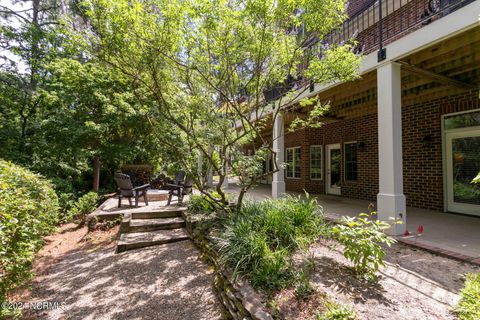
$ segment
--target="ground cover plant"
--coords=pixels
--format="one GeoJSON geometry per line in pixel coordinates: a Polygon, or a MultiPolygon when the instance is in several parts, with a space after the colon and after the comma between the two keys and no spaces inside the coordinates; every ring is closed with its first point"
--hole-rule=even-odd
{"type": "Polygon", "coordinates": [[[68,213],[69,219],[74,219],[78,221],[80,225],[85,224],[86,216],[94,211],[97,206],[99,199],[98,193],[93,192],[89,192],[78,199],[72,206],[68,213]]]}
{"type": "MultiPolygon", "coordinates": [[[[31,277],[31,265],[35,252],[43,245],[43,237],[52,231],[59,220],[59,213],[58,198],[53,189],[51,183],[28,170],[0,159],[0,303],[5,302],[5,296],[8,291],[31,277]]],[[[8,311],[0,308],[0,316],[8,311]]]]}
{"type": "Polygon", "coordinates": [[[190,198],[187,204],[187,207],[189,211],[193,213],[197,213],[210,214],[214,212],[219,208],[217,202],[211,199],[211,197],[212,197],[216,198],[216,194],[212,193],[210,197],[203,194],[199,195],[194,194],[190,198]]]}
{"type": "Polygon", "coordinates": [[[461,298],[455,310],[460,320],[469,320],[480,319],[480,273],[473,273],[467,275],[464,287],[460,292],[461,298]]]}
{"type": "MultiPolygon", "coordinates": [[[[273,200],[269,199],[259,202],[246,202],[241,208],[225,221],[224,227],[219,236],[219,247],[222,260],[233,269],[235,275],[247,275],[254,286],[269,291],[277,290],[291,285],[295,279],[303,279],[295,274],[291,259],[293,252],[298,249],[304,249],[326,231],[326,222],[318,211],[315,199],[287,196],[286,198],[273,200]]],[[[299,287],[299,292],[309,290],[306,285],[299,287]]]]}

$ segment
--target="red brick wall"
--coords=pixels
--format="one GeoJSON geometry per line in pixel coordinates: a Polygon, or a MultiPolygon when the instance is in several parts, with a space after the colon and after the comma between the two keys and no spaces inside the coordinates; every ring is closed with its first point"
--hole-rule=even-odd
{"type": "Polygon", "coordinates": [[[366,8],[372,5],[375,1],[376,0],[352,0],[348,2],[347,10],[346,11],[348,16],[351,17],[360,12],[366,8]]]}
{"type": "MultiPolygon", "coordinates": [[[[409,206],[438,210],[443,210],[443,179],[442,156],[441,117],[444,114],[480,108],[478,92],[472,91],[450,97],[402,107],[403,141],[404,191],[409,206]],[[431,142],[427,145],[423,144],[423,139],[426,135],[431,136],[431,142]]],[[[358,118],[325,124],[320,129],[309,128],[286,134],[285,141],[286,147],[301,146],[301,179],[286,179],[286,190],[301,192],[305,190],[311,193],[325,193],[325,181],[311,180],[309,174],[309,145],[323,145],[323,178],[325,178],[325,146],[329,144],[340,143],[343,155],[343,142],[355,141],[365,143],[365,150],[358,150],[358,180],[354,182],[344,180],[344,175],[342,166],[342,196],[375,201],[378,190],[378,136],[377,114],[370,114],[358,118]]]]}
{"type": "MultiPolygon", "coordinates": [[[[418,0],[410,2],[391,13],[392,8],[388,9],[390,14],[382,19],[382,25],[384,46],[422,27],[421,21],[423,13],[428,6],[428,0],[418,0]]],[[[356,39],[364,46],[364,53],[368,54],[378,49],[379,34],[378,22],[359,33],[356,39]]],[[[373,14],[371,10],[370,15],[370,23],[373,23],[373,14]]],[[[375,12],[375,19],[378,19],[378,8],[375,12]]],[[[358,29],[359,28],[353,25],[352,28],[358,29]]],[[[431,19],[434,20],[438,18],[436,17],[431,19]]],[[[400,5],[397,2],[396,5],[400,5]]]]}
{"type": "Polygon", "coordinates": [[[368,115],[362,117],[348,120],[325,124],[320,128],[308,128],[287,134],[285,138],[285,146],[290,147],[301,146],[301,179],[290,179],[286,178],[286,186],[287,190],[301,192],[305,190],[311,193],[325,193],[325,184],[324,180],[310,180],[310,145],[323,145],[323,179],[325,179],[325,145],[341,143],[342,151],[342,164],[343,162],[343,143],[354,141],[365,143],[365,149],[357,152],[358,162],[358,181],[345,181],[342,166],[342,195],[348,197],[366,199],[374,201],[378,192],[378,164],[377,119],[376,115],[368,115]]]}
{"type": "Polygon", "coordinates": [[[443,196],[442,140],[441,131],[441,116],[445,114],[476,109],[480,107],[478,96],[478,92],[472,91],[463,94],[431,101],[427,103],[409,105],[402,108],[403,134],[404,193],[407,199],[407,205],[411,206],[437,210],[443,210],[444,203],[443,196]],[[422,141],[425,136],[431,136],[432,140],[429,144],[425,145],[422,141]]]}

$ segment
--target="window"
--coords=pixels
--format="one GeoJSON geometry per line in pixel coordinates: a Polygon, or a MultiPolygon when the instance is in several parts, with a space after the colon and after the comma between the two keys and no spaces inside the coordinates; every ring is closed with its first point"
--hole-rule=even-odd
{"type": "Polygon", "coordinates": [[[344,162],[345,180],[349,181],[353,181],[357,180],[357,143],[355,142],[344,143],[344,162]]]}
{"type": "Polygon", "coordinates": [[[291,148],[287,148],[286,151],[286,163],[287,165],[286,170],[286,174],[287,178],[300,178],[300,147],[295,147],[291,148]]]}
{"type": "Polygon", "coordinates": [[[310,178],[313,180],[321,180],[322,178],[322,146],[320,145],[314,145],[310,146],[310,178]]]}
{"type": "Polygon", "coordinates": [[[444,121],[444,125],[447,130],[451,129],[464,128],[469,127],[480,126],[480,112],[478,111],[476,112],[470,112],[453,115],[445,116],[444,121]]]}

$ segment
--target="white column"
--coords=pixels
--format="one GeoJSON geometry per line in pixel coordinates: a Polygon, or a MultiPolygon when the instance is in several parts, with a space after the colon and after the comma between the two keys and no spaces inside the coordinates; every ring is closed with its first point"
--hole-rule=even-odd
{"type": "MultiPolygon", "coordinates": [[[[209,161],[207,171],[207,185],[208,187],[212,187],[213,185],[213,167],[211,163],[209,161]]],[[[210,146],[208,151],[210,159],[212,157],[213,151],[213,146],[210,146]]]]}
{"type": "Polygon", "coordinates": [[[392,235],[400,235],[404,233],[406,229],[406,201],[403,192],[402,138],[401,99],[401,72],[400,65],[394,62],[390,62],[377,68],[378,123],[379,183],[379,193],[377,196],[377,203],[378,219],[392,224],[392,227],[386,231],[392,235]],[[402,221],[401,225],[393,221],[402,221]]]}
{"type": "Polygon", "coordinates": [[[228,174],[228,170],[226,170],[226,174],[224,178],[224,180],[222,186],[223,189],[227,189],[229,185],[228,174]]]}
{"type": "MultiPolygon", "coordinates": [[[[278,112],[277,116],[275,119],[273,127],[273,149],[276,153],[276,161],[279,166],[283,164],[285,160],[284,155],[285,150],[284,141],[284,116],[283,112],[278,112]]],[[[283,167],[273,174],[272,189],[272,197],[277,198],[281,197],[285,192],[284,170],[283,167]]]]}
{"type": "MultiPolygon", "coordinates": [[[[222,182],[222,187],[223,189],[227,189],[229,185],[228,176],[228,164],[226,164],[225,171],[225,175],[223,183],[222,182]]],[[[228,157],[228,153],[224,156],[227,157],[228,157]]]]}
{"type": "Polygon", "coordinates": [[[197,171],[199,178],[200,181],[203,181],[203,154],[201,150],[199,148],[198,152],[197,165],[197,171]]]}

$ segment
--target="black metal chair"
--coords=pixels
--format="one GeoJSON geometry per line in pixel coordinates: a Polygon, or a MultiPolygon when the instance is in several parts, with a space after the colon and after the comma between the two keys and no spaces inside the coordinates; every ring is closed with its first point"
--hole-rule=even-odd
{"type": "Polygon", "coordinates": [[[114,175],[114,179],[117,184],[118,188],[118,206],[120,209],[121,205],[122,198],[128,198],[130,206],[132,203],[131,198],[135,198],[135,207],[138,207],[138,202],[139,198],[143,196],[146,205],[148,205],[147,192],[148,188],[150,188],[150,184],[145,184],[140,186],[134,187],[131,180],[130,176],[122,173],[117,173],[114,175]]]}
{"type": "Polygon", "coordinates": [[[169,196],[168,200],[167,205],[170,205],[173,196],[176,196],[178,199],[178,203],[182,203],[183,201],[183,197],[188,194],[192,193],[193,185],[193,178],[189,176],[188,175],[184,182],[181,182],[177,184],[167,184],[168,187],[170,187],[169,196]]]}

